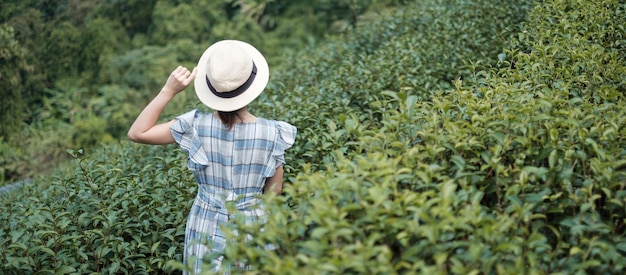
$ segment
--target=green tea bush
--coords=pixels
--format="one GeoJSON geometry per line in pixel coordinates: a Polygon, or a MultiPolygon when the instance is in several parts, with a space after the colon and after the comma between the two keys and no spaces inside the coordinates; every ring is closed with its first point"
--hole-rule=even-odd
{"type": "Polygon", "coordinates": [[[530,8],[528,1],[510,1],[505,4],[498,1],[467,1],[447,0],[443,1],[418,1],[403,7],[383,10],[365,16],[368,20],[362,20],[355,29],[324,44],[306,49],[307,55],[297,55],[286,57],[267,92],[254,108],[267,116],[282,118],[295,124],[299,129],[300,142],[295,144],[294,159],[313,165],[313,169],[323,168],[323,163],[332,161],[332,150],[351,150],[362,129],[381,127],[386,121],[381,117],[390,106],[382,106],[379,101],[386,91],[405,92],[427,101],[432,93],[452,88],[452,79],[473,77],[471,70],[472,60],[478,60],[487,65],[497,65],[497,57],[530,8]]]}
{"type": "Polygon", "coordinates": [[[76,168],[59,172],[55,176],[39,178],[21,190],[10,193],[3,198],[1,218],[4,222],[0,231],[0,268],[3,274],[54,273],[59,274],[88,273],[111,274],[127,273],[140,274],[164,274],[166,261],[173,260],[182,261],[182,245],[184,238],[184,222],[195,191],[195,185],[184,165],[184,157],[172,148],[122,145],[106,147],[97,152],[98,160],[86,158],[81,150],[68,150],[76,159],[76,168]]]}
{"type": "Polygon", "coordinates": [[[499,211],[491,211],[481,203],[485,193],[466,183],[459,183],[458,177],[450,175],[443,166],[417,161],[418,149],[412,149],[401,157],[391,158],[382,153],[373,153],[351,159],[341,158],[326,171],[301,176],[286,191],[288,198],[298,198],[290,209],[285,198],[273,201],[269,221],[254,245],[245,242],[229,247],[225,254],[231,262],[246,261],[261,273],[282,274],[327,274],[434,274],[443,273],[464,274],[487,273],[530,273],[542,270],[537,263],[549,258],[546,238],[532,225],[535,219],[529,207],[511,200],[511,206],[499,211]],[[277,243],[280,248],[269,255],[256,247],[267,242],[277,243]]]}
{"type": "MultiPolygon", "coordinates": [[[[626,2],[620,1],[555,1],[538,4],[502,53],[497,54],[499,61],[494,69],[483,69],[471,62],[457,80],[425,92],[410,84],[377,87],[386,80],[384,76],[374,81],[348,81],[350,75],[340,71],[383,70],[400,62],[390,61],[415,58],[407,48],[422,45],[398,38],[392,44],[404,46],[378,49],[349,61],[350,66],[337,66],[325,74],[311,69],[319,79],[302,85],[300,90],[324,88],[332,85],[318,85],[328,79],[335,81],[337,97],[344,104],[338,113],[334,104],[328,112],[335,117],[319,121],[327,125],[326,131],[303,129],[306,143],[326,137],[318,148],[332,150],[316,162],[305,164],[293,183],[285,188],[286,197],[271,202],[270,220],[253,246],[243,238],[224,253],[230,263],[245,262],[261,273],[283,274],[312,273],[383,274],[409,273],[470,274],[623,274],[626,263],[625,214],[626,155],[624,139],[626,125],[624,103],[626,63],[624,51],[626,2]],[[401,53],[380,58],[382,66],[373,66],[366,62],[380,50],[401,53]],[[269,242],[281,247],[270,255],[256,248],[269,242]],[[346,98],[353,98],[362,108],[354,108],[346,98]],[[365,87],[350,97],[350,91],[359,86],[365,87]]],[[[402,77],[407,70],[388,70],[402,77]]],[[[240,224],[240,231],[259,231],[240,224]]],[[[327,101],[328,92],[318,96],[327,101]]],[[[449,79],[440,75],[436,79],[449,79]]]]}

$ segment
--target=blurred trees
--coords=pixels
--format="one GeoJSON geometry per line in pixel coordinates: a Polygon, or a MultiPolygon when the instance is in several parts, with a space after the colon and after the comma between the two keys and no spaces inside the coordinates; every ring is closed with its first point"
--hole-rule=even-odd
{"type": "MultiPolygon", "coordinates": [[[[13,166],[29,166],[28,159],[37,159],[36,155],[47,155],[45,162],[54,162],[66,148],[91,147],[124,136],[126,128],[141,107],[159,89],[170,70],[179,64],[194,66],[202,52],[209,44],[221,39],[240,39],[254,44],[266,55],[273,69],[281,66],[280,58],[284,53],[300,48],[334,32],[348,30],[356,21],[358,15],[373,7],[400,5],[405,1],[345,0],[336,1],[320,0],[307,1],[271,0],[222,0],[218,1],[178,0],[0,0],[0,83],[2,90],[0,125],[0,148],[16,148],[11,155],[14,159],[1,158],[0,163],[20,163],[13,166]]],[[[29,176],[21,172],[16,177],[29,176]]]]}
{"type": "Polygon", "coordinates": [[[25,106],[25,102],[21,95],[22,89],[21,83],[24,76],[30,69],[25,59],[26,51],[22,46],[15,38],[14,28],[6,25],[0,25],[0,88],[1,94],[0,107],[2,111],[0,114],[0,140],[4,137],[8,137],[10,133],[19,129],[20,123],[23,119],[23,110],[25,106]]]}

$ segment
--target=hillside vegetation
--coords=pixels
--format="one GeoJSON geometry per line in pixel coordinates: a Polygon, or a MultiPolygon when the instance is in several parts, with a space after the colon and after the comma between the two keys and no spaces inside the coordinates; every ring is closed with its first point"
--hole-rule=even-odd
{"type": "MultiPolygon", "coordinates": [[[[266,198],[271,215],[263,230],[236,220],[229,232],[236,241],[224,251],[225,262],[250,264],[254,274],[623,274],[626,263],[626,190],[626,107],[626,0],[555,1],[497,1],[428,0],[369,12],[360,17],[351,31],[286,55],[274,73],[268,90],[251,108],[257,115],[289,121],[300,129],[295,146],[287,153],[286,181],[283,196],[266,198]],[[277,250],[269,252],[262,249],[267,242],[277,245],[277,250]],[[259,236],[251,242],[244,237],[250,231],[259,236]]],[[[5,274],[42,273],[179,273],[182,269],[182,247],[186,215],[195,192],[195,182],[186,169],[185,155],[173,146],[143,146],[122,141],[94,151],[70,150],[76,165],[36,179],[33,184],[3,199],[0,232],[0,268],[5,274]]],[[[167,110],[171,115],[196,107],[191,89],[167,110]]]]}
{"type": "MultiPolygon", "coordinates": [[[[69,160],[66,148],[82,148],[91,150],[103,144],[110,144],[125,136],[128,126],[136,116],[137,110],[161,88],[163,80],[175,65],[193,66],[207,45],[222,39],[241,39],[252,43],[264,53],[273,69],[280,68],[282,54],[314,43],[326,35],[340,33],[350,29],[358,20],[358,15],[367,10],[402,5],[406,1],[392,0],[312,0],[227,0],[215,1],[193,0],[139,0],[117,1],[87,0],[2,0],[0,4],[0,89],[3,95],[0,104],[0,185],[46,172],[69,160]]],[[[190,98],[177,101],[186,102],[190,98]]]]}

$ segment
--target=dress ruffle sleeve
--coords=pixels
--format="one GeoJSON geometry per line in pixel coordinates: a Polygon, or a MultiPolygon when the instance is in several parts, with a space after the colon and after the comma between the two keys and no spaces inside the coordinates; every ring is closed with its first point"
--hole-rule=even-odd
{"type": "Polygon", "coordinates": [[[197,111],[195,109],[177,117],[176,118],[177,120],[170,128],[171,133],[175,141],[178,143],[182,150],[188,153],[188,165],[191,170],[199,170],[204,168],[209,165],[209,161],[204,150],[200,139],[194,126],[197,111]]]}
{"type": "Polygon", "coordinates": [[[265,172],[265,177],[271,177],[275,174],[276,168],[277,168],[285,164],[284,155],[286,150],[290,148],[295,142],[296,132],[297,134],[297,128],[294,126],[282,121],[275,121],[275,124],[277,132],[277,139],[274,147],[270,161],[265,172]]]}

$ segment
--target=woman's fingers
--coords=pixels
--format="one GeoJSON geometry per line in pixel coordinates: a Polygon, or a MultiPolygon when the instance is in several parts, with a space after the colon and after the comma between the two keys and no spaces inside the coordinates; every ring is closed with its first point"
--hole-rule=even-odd
{"type": "Polygon", "coordinates": [[[197,71],[197,66],[191,72],[186,68],[182,66],[178,66],[177,68],[173,70],[165,84],[164,89],[169,92],[176,94],[184,90],[195,78],[197,71]]]}
{"type": "Polygon", "coordinates": [[[184,72],[184,70],[186,70],[183,66],[180,65],[171,73],[175,75],[179,75],[182,73],[180,72],[184,72]]]}
{"type": "Polygon", "coordinates": [[[197,67],[194,67],[192,72],[187,70],[186,75],[186,85],[187,85],[192,82],[195,78],[197,73],[197,67]]]}
{"type": "MultiPolygon", "coordinates": [[[[195,73],[194,73],[186,68],[185,67],[181,67],[181,70],[179,71],[179,75],[185,78],[188,78],[192,76],[192,73],[195,77],[195,73]]],[[[193,69],[196,70],[196,68],[193,69]]]]}
{"type": "Polygon", "coordinates": [[[172,73],[168,83],[166,83],[171,89],[177,93],[181,91],[187,87],[195,78],[198,68],[194,67],[193,71],[189,71],[186,67],[178,66],[172,73]]]}

